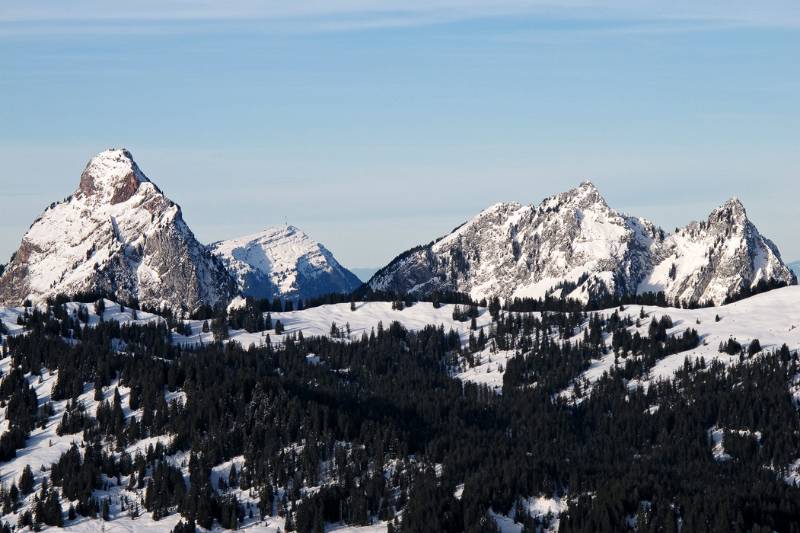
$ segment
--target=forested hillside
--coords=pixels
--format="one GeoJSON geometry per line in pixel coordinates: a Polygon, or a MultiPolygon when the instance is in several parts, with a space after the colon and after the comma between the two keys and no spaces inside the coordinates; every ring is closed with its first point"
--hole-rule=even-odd
{"type": "Polygon", "coordinates": [[[2,520],[6,527],[68,525],[78,530],[98,529],[103,522],[136,529],[191,531],[198,528],[315,532],[333,528],[368,531],[797,531],[800,514],[798,479],[800,420],[796,406],[800,377],[794,332],[780,323],[799,319],[796,288],[789,287],[720,308],[684,310],[644,306],[623,306],[599,311],[513,312],[491,300],[486,306],[407,301],[355,302],[288,311],[282,302],[248,302],[229,311],[189,319],[145,312],[104,300],[83,304],[55,299],[46,306],[2,309],[3,352],[0,398],[4,406],[0,441],[2,520]],[[775,330],[758,340],[743,320],[770,320],[753,312],[774,313],[775,330]],[[657,365],[669,360],[671,372],[656,374],[657,365]],[[723,327],[743,332],[735,340],[723,327]],[[323,317],[335,317],[323,332],[323,317]]]}

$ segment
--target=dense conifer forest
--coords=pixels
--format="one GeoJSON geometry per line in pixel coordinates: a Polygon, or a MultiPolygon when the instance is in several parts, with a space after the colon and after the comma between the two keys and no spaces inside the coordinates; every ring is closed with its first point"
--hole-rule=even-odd
{"type": "MultiPolygon", "coordinates": [[[[11,460],[33,429],[53,415],[48,403],[40,403],[29,377],[58,373],[50,401],[69,401],[56,432],[81,436],[84,445],[72,447],[47,469],[37,484],[28,468],[18,481],[0,489],[3,514],[19,513],[19,522],[2,526],[58,526],[79,516],[109,519],[110,505],[159,519],[179,512],[182,518],[175,531],[193,531],[197,526],[233,529],[248,521],[281,515],[287,531],[321,532],[326,522],[364,525],[383,520],[391,532],[497,532],[494,515],[507,515],[529,532],[555,527],[567,532],[618,531],[800,531],[800,489],[784,480],[800,452],[800,418],[790,390],[799,371],[797,354],[785,347],[768,351],[730,339],[719,351],[739,355],[738,364],[686,363],[672,380],[636,385],[661,357],[696,347],[702,340],[692,327],[668,336],[673,324],[669,315],[624,316],[577,309],[531,314],[532,303],[473,302],[459,298],[453,318],[473,322],[478,303],[487,305],[493,325],[473,332],[465,344],[455,332],[432,326],[412,332],[397,322],[382,324],[358,338],[290,336],[286,342],[255,347],[223,342],[229,328],[262,331],[281,327],[269,314],[287,308],[284,302],[251,302],[230,313],[206,310],[204,326],[215,332],[218,342],[190,348],[177,347],[170,336],[187,326],[172,316],[157,324],[128,324],[106,321],[89,328],[85,312],[68,313],[61,298],[20,318],[29,333],[4,337],[3,355],[11,357],[10,371],[0,380],[0,397],[9,427],[0,438],[0,461],[11,460]],[[501,393],[453,378],[453,368],[474,365],[474,357],[484,351],[511,350],[501,393]],[[576,378],[597,358],[613,350],[619,364],[590,387],[576,378]],[[563,499],[567,504],[562,516],[531,515],[523,501],[537,497],[563,499]],[[124,486],[141,497],[111,501],[96,495],[111,485],[124,486]],[[158,436],[171,436],[132,456],[124,450],[133,443],[158,436]],[[88,410],[78,397],[93,389],[97,408],[88,410]],[[212,476],[212,468],[240,457],[223,476],[212,476]],[[713,428],[723,437],[725,457],[714,451],[713,428]],[[37,493],[29,509],[19,508],[25,495],[37,493]],[[630,332],[635,324],[647,325],[647,335],[630,332]]],[[[439,304],[395,297],[393,307],[439,304]]],[[[102,314],[102,301],[93,310],[102,314]]]]}

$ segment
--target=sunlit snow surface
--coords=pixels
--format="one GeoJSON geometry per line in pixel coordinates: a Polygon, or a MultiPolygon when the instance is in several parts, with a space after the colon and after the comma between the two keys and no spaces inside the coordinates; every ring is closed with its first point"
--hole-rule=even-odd
{"type": "MultiPolygon", "coordinates": [[[[714,359],[727,363],[738,361],[738,357],[719,353],[719,343],[733,337],[743,344],[757,338],[764,350],[778,349],[784,342],[792,350],[800,349],[800,286],[792,286],[757,295],[725,306],[691,309],[629,305],[619,314],[630,316],[635,322],[643,309],[647,317],[640,320],[639,332],[645,336],[651,319],[669,315],[675,324],[668,333],[678,334],[689,328],[697,329],[702,343],[695,349],[668,356],[660,360],[650,372],[650,379],[668,379],[687,359],[694,360],[702,357],[707,361],[714,359]]],[[[341,329],[349,323],[352,337],[356,339],[377,327],[380,321],[386,328],[395,319],[411,330],[418,330],[428,325],[443,325],[446,331],[452,328],[459,333],[464,343],[469,338],[470,322],[460,322],[452,319],[453,305],[443,305],[436,310],[430,303],[418,303],[401,311],[392,310],[389,302],[358,303],[355,311],[351,311],[348,303],[322,306],[305,310],[271,314],[273,321],[281,320],[286,329],[283,335],[275,335],[274,331],[255,333],[232,331],[229,338],[245,346],[262,344],[269,333],[271,342],[282,342],[287,335],[302,332],[304,336],[329,334],[333,322],[341,329]]],[[[483,368],[474,368],[458,374],[460,378],[478,383],[502,384],[501,368],[514,353],[481,351],[483,368]],[[486,374],[494,375],[490,380],[486,374]]],[[[594,361],[583,376],[591,382],[596,381],[614,365],[614,354],[610,353],[601,359],[594,361]]],[[[187,345],[213,342],[212,333],[201,333],[202,321],[191,322],[194,335],[187,337],[174,334],[175,342],[187,345]]],[[[491,324],[491,317],[486,309],[480,309],[480,314],[476,321],[478,329],[485,328],[486,334],[491,324]]],[[[618,309],[596,311],[602,315],[609,315],[618,309]]]]}

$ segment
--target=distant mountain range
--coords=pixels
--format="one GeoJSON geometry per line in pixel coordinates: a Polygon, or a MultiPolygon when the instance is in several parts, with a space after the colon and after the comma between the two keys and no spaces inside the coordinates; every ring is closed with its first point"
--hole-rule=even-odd
{"type": "Polygon", "coordinates": [[[788,264],[789,268],[794,272],[796,276],[800,277],[800,261],[795,261],[788,264]]]}
{"type": "MultiPolygon", "coordinates": [[[[570,297],[586,302],[600,296],[663,291],[671,302],[720,302],[758,286],[770,287],[796,283],[796,277],[782,259],[776,246],[756,230],[739,199],[730,199],[705,219],[669,235],[646,220],[611,209],[594,185],[586,181],[574,189],[545,199],[540,205],[496,203],[439,240],[406,251],[370,277],[367,286],[375,291],[427,295],[435,291],[467,292],[473,297],[570,297]]],[[[190,310],[225,304],[238,295],[260,298],[312,298],[329,293],[351,293],[363,283],[337,261],[331,252],[292,225],[270,228],[256,234],[206,245],[199,243],[183,219],[181,211],[140,169],[126,149],[110,149],[92,158],[82,173],[77,191],[63,201],[51,204],[31,226],[5,270],[0,270],[0,305],[17,305],[27,299],[39,301],[55,295],[103,294],[121,301],[136,301],[147,306],[190,310]]]]}
{"type": "Polygon", "coordinates": [[[738,199],[731,199],[711,213],[706,221],[694,222],[672,234],[668,234],[645,219],[627,215],[610,208],[593,183],[585,182],[578,187],[546,199],[539,206],[502,203],[493,205],[442,238],[403,253],[373,276],[368,283],[372,290],[425,295],[437,291],[466,292],[476,299],[490,296],[542,298],[547,295],[572,298],[585,301],[604,295],[626,295],[649,292],[663,292],[670,301],[683,303],[710,302],[719,304],[732,296],[762,284],[769,286],[797,283],[795,276],[783,262],[776,246],[760,234],[748,218],[744,207],[738,199]]]}
{"type": "Polygon", "coordinates": [[[136,301],[150,307],[184,308],[191,311],[203,305],[225,304],[238,294],[262,297],[306,298],[332,292],[349,292],[360,285],[360,281],[336,261],[328,250],[292,226],[266,230],[258,235],[216,243],[209,247],[200,243],[184,221],[180,207],[172,201],[141,171],[130,153],[123,149],[109,149],[92,158],[81,175],[78,189],[64,201],[51,204],[31,226],[0,278],[0,305],[17,305],[28,299],[39,301],[58,294],[103,294],[122,301],[136,301]]]}

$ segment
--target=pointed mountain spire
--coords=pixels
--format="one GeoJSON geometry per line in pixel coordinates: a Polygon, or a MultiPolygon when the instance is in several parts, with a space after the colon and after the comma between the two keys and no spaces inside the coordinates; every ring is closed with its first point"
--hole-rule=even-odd
{"type": "Polygon", "coordinates": [[[227,303],[234,290],[233,280],[223,266],[195,237],[184,221],[177,205],[166,197],[140,170],[127,150],[112,149],[101,152],[91,159],[81,174],[79,189],[64,202],[53,203],[29,228],[12,260],[0,278],[0,304],[18,305],[25,300],[42,301],[54,295],[102,294],[121,302],[135,301],[148,306],[192,310],[204,305],[227,303]]]}

